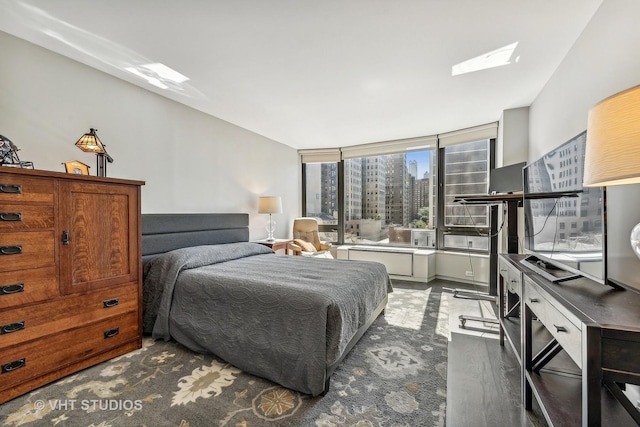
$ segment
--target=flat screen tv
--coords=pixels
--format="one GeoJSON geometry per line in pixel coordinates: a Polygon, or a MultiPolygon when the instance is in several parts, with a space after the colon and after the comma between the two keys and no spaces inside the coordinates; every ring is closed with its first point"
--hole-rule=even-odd
{"type": "Polygon", "coordinates": [[[539,159],[526,165],[523,170],[523,200],[525,231],[525,252],[530,254],[523,263],[551,281],[560,282],[580,277],[587,277],[600,283],[609,284],[606,279],[606,251],[605,190],[601,187],[582,187],[586,138],[586,131],[577,135],[539,159]]]}

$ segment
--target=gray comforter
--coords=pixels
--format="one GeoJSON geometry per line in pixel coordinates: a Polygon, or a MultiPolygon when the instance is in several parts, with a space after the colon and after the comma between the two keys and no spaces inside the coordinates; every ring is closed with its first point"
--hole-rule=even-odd
{"type": "Polygon", "coordinates": [[[326,368],[339,359],[351,339],[392,289],[385,267],[378,263],[276,255],[267,247],[247,242],[221,245],[184,248],[161,255],[144,264],[143,328],[155,338],[174,339],[194,351],[214,354],[243,370],[307,394],[318,395],[324,390],[326,368]]]}

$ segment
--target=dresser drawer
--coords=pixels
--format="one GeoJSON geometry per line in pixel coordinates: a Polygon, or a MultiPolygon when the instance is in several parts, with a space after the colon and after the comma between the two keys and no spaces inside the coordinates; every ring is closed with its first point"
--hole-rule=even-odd
{"type": "Polygon", "coordinates": [[[45,231],[37,232],[33,232],[16,232],[0,233],[0,272],[43,267],[55,265],[54,252],[54,231],[45,231]]]}
{"type": "Polygon", "coordinates": [[[11,388],[20,383],[30,379],[42,376],[59,369],[67,365],[119,346],[138,337],[138,313],[131,313],[126,315],[107,319],[91,325],[71,330],[52,336],[0,351],[0,392],[11,388]]]}
{"type": "Polygon", "coordinates": [[[2,204],[0,207],[0,231],[34,230],[41,229],[50,229],[54,227],[54,214],[52,205],[14,205],[2,204]]]}
{"type": "Polygon", "coordinates": [[[512,266],[508,266],[508,283],[507,287],[510,293],[514,293],[520,296],[522,295],[522,276],[521,272],[512,266]]]}
{"type": "Polygon", "coordinates": [[[0,173],[0,203],[6,203],[27,202],[53,205],[54,199],[54,184],[53,180],[47,179],[41,179],[28,177],[12,174],[0,173]]]}
{"type": "Polygon", "coordinates": [[[63,298],[53,301],[0,312],[0,347],[5,347],[36,339],[68,329],[131,312],[137,313],[139,305],[137,285],[133,284],[125,286],[103,290],[80,296],[63,298]],[[4,327],[9,333],[1,333],[4,327]]]}
{"type": "Polygon", "coordinates": [[[31,269],[0,273],[0,310],[21,305],[47,300],[59,296],[58,286],[57,270],[54,266],[45,268],[31,269]]]}
{"type": "Polygon", "coordinates": [[[499,268],[499,273],[505,281],[506,284],[508,282],[509,272],[509,265],[508,261],[501,257],[500,256],[498,260],[499,268]]]}
{"type": "Polygon", "coordinates": [[[581,323],[569,320],[569,316],[562,313],[559,309],[555,307],[550,296],[533,282],[527,281],[526,296],[526,301],[528,305],[538,318],[576,364],[580,368],[582,368],[582,335],[580,327],[581,323]]]}
{"type": "Polygon", "coordinates": [[[499,258],[499,272],[502,279],[508,292],[517,294],[517,295],[521,296],[522,292],[522,276],[520,271],[516,268],[512,266],[509,262],[502,258],[499,258]]]}

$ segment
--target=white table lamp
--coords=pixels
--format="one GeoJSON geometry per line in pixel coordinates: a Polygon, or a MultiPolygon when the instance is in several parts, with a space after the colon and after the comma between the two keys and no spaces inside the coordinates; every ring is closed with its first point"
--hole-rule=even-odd
{"type": "Polygon", "coordinates": [[[259,198],[258,213],[269,214],[269,220],[266,227],[268,233],[267,242],[275,242],[273,235],[275,228],[276,223],[272,220],[272,214],[282,212],[282,204],[281,197],[277,196],[261,196],[259,198]]]}
{"type": "MultiPolygon", "coordinates": [[[[640,86],[635,86],[605,99],[590,110],[588,120],[584,176],[583,185],[589,187],[618,185],[640,183],[640,86]]],[[[630,242],[636,256],[640,259],[640,223],[631,230],[630,242]]]]}

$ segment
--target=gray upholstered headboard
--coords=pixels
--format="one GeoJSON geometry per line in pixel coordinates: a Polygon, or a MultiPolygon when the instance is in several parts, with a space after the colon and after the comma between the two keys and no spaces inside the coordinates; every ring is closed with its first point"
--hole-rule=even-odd
{"type": "Polygon", "coordinates": [[[245,242],[249,240],[249,215],[245,213],[211,213],[203,214],[188,213],[184,214],[142,214],[142,249],[143,261],[151,258],[156,255],[180,248],[192,246],[220,244],[226,243],[245,242]]]}

